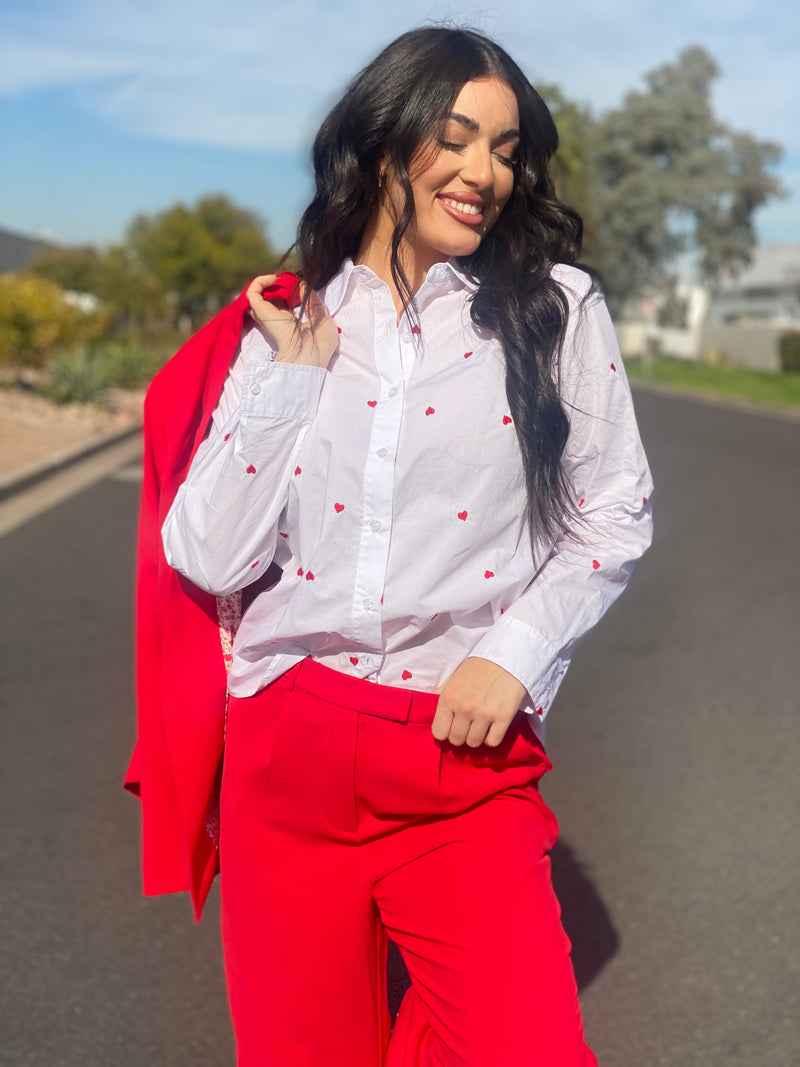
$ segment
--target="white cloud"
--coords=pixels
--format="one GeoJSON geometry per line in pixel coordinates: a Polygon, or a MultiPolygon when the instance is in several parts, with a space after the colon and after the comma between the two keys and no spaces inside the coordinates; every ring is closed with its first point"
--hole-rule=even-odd
{"type": "Polygon", "coordinates": [[[470,21],[501,40],[533,78],[559,82],[567,94],[602,108],[612,105],[652,67],[672,59],[680,48],[695,42],[705,44],[723,67],[716,98],[726,120],[796,146],[796,70],[800,68],[800,49],[789,47],[791,6],[778,0],[757,4],[751,0],[677,0],[669,6],[654,0],[615,0],[612,7],[576,0],[566,9],[514,0],[501,8],[412,0],[388,13],[370,0],[343,0],[335,5],[316,0],[298,0],[290,6],[267,1],[258,8],[228,8],[210,0],[140,0],[135,4],[94,0],[51,0],[44,12],[12,0],[0,22],[3,43],[0,94],[9,96],[37,88],[73,86],[84,107],[129,131],[164,139],[220,146],[290,148],[308,139],[310,131],[350,76],[395,34],[432,18],[470,21]]]}

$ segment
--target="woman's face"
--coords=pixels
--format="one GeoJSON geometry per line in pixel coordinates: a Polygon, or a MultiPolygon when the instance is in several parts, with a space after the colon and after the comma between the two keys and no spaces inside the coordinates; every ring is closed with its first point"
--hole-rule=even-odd
{"type": "MultiPolygon", "coordinates": [[[[413,252],[417,268],[427,269],[433,263],[475,252],[484,236],[495,223],[511,194],[514,182],[513,164],[519,140],[519,112],[515,94],[503,80],[494,76],[466,82],[455,100],[441,139],[423,145],[411,160],[409,172],[414,198],[415,218],[404,235],[413,252]]],[[[403,194],[397,182],[389,186],[389,196],[397,208],[403,194]]]]}

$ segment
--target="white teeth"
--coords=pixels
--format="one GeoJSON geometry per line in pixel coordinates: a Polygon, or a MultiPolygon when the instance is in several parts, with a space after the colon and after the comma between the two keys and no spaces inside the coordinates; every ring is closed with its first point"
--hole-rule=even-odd
{"type": "Polygon", "coordinates": [[[478,205],[465,203],[447,198],[442,198],[443,202],[444,203],[454,208],[459,212],[470,215],[478,215],[482,213],[482,209],[478,205]]]}

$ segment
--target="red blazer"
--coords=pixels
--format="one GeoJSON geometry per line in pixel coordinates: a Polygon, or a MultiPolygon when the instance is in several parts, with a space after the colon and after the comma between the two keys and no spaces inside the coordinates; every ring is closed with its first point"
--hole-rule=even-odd
{"type": "Polygon", "coordinates": [[[238,343],[248,302],[244,293],[187,342],[153,380],[144,404],[144,475],[138,551],[137,646],[138,739],[124,785],[141,798],[143,821],[143,873],[145,894],[190,890],[198,920],[218,865],[216,843],[208,826],[218,792],[224,732],[227,685],[216,598],[196,588],[167,565],[161,542],[160,528],[208,425],[238,343]]]}

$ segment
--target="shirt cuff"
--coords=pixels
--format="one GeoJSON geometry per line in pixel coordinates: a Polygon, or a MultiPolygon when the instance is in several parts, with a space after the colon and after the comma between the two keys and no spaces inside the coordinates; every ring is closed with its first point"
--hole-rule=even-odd
{"type": "Polygon", "coordinates": [[[547,714],[569,665],[570,655],[555,648],[543,636],[526,624],[508,615],[500,617],[469,654],[492,661],[516,677],[526,688],[528,696],[522,707],[527,713],[533,713],[542,718],[547,714]]]}
{"type": "Polygon", "coordinates": [[[242,417],[297,419],[304,422],[312,421],[316,413],[320,395],[327,372],[325,368],[299,364],[263,361],[254,359],[245,364],[241,409],[242,417]]]}

